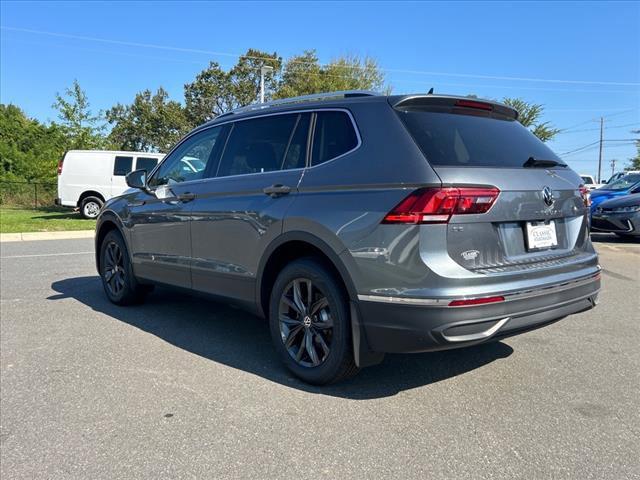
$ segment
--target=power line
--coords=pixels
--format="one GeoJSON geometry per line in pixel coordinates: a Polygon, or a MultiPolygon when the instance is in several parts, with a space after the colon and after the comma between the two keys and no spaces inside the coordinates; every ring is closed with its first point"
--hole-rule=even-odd
{"type": "MultiPolygon", "coordinates": [[[[4,30],[52,36],[71,39],[107,43],[125,46],[166,50],[188,53],[204,54],[215,56],[223,56],[249,58],[256,60],[265,60],[274,61],[272,57],[249,56],[235,53],[214,51],[199,49],[127,41],[86,36],[6,26],[0,26],[4,30]]],[[[461,73],[384,68],[378,67],[383,71],[408,74],[439,76],[447,76],[467,78],[476,78],[500,80],[568,84],[628,86],[640,86],[640,82],[620,82],[585,80],[548,79],[544,78],[522,77],[461,73]]],[[[351,65],[346,65],[342,68],[361,69],[364,67],[351,65]]],[[[289,61],[289,63],[300,64],[311,64],[311,62],[289,61]]]]}

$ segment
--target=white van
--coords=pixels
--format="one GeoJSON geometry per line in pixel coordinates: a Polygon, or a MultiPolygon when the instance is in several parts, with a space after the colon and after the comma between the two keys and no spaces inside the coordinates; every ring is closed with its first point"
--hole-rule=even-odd
{"type": "Polygon", "coordinates": [[[91,219],[96,218],[104,202],[110,198],[120,195],[128,189],[124,177],[133,170],[144,169],[150,172],[164,156],[164,154],[140,152],[84,150],[72,150],[67,152],[63,159],[58,163],[58,197],[55,202],[58,205],[79,208],[83,217],[91,219]]]}

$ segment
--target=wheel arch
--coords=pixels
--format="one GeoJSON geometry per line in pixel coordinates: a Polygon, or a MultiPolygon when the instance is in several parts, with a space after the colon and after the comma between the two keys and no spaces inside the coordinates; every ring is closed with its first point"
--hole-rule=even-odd
{"type": "Polygon", "coordinates": [[[321,239],[306,232],[292,231],[284,234],[275,239],[267,248],[261,259],[256,276],[256,304],[259,315],[268,317],[268,303],[271,292],[271,288],[280,269],[287,263],[298,258],[312,256],[317,258],[330,268],[344,287],[350,301],[357,301],[357,292],[347,268],[337,252],[321,239]]]}
{"type": "Polygon", "coordinates": [[[126,237],[124,234],[123,226],[121,221],[117,215],[111,211],[107,211],[102,213],[96,226],[95,237],[95,253],[96,267],[99,274],[100,272],[100,247],[106,235],[113,230],[117,230],[122,236],[126,245],[126,237]]]}
{"type": "Polygon", "coordinates": [[[95,197],[99,199],[104,203],[106,200],[105,201],[105,196],[99,192],[94,190],[86,190],[80,195],[77,204],[77,208],[81,208],[83,200],[88,197],[94,196],[95,197]]]}

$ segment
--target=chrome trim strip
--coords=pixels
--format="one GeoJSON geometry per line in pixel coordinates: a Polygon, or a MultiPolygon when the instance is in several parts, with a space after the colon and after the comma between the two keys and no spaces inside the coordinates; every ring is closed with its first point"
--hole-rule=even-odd
{"type": "MultiPolygon", "coordinates": [[[[595,281],[599,278],[600,272],[586,278],[540,288],[525,290],[518,292],[507,294],[502,294],[498,292],[487,293],[486,295],[470,297],[428,298],[410,298],[374,295],[358,295],[358,300],[363,301],[406,305],[436,307],[448,307],[450,302],[454,300],[469,300],[498,295],[502,295],[505,299],[502,303],[556,293],[586,285],[595,281]]],[[[458,306],[450,308],[467,308],[479,305],[469,305],[467,306],[458,306]]]]}
{"type": "MultiPolygon", "coordinates": [[[[441,332],[442,337],[446,340],[450,342],[465,342],[485,339],[491,337],[511,319],[511,317],[507,317],[498,321],[495,325],[488,329],[484,331],[476,333],[464,335],[452,336],[448,336],[441,332]]],[[[454,324],[450,328],[455,326],[454,324]]]]}

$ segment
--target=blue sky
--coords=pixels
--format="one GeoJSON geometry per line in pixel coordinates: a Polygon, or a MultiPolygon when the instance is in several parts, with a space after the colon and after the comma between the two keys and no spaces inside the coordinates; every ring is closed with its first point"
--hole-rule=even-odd
{"type": "MultiPolygon", "coordinates": [[[[598,117],[605,116],[605,142],[603,178],[610,173],[609,161],[616,157],[622,165],[635,151],[630,142],[618,141],[631,138],[630,129],[640,129],[640,3],[636,2],[468,2],[433,3],[371,2],[182,3],[163,2],[1,2],[0,101],[17,104],[30,115],[44,121],[56,118],[51,106],[55,92],[64,90],[76,77],[87,92],[94,110],[106,109],[117,102],[130,102],[139,90],[163,86],[175,100],[182,100],[182,87],[212,60],[230,67],[248,47],[277,52],[285,58],[306,49],[316,49],[323,63],[345,53],[375,56],[395,93],[424,92],[433,86],[438,93],[473,94],[490,98],[517,96],[546,106],[545,119],[566,131],[549,145],[558,153],[568,152],[598,140],[598,117]]],[[[597,145],[563,157],[580,173],[594,173],[597,169],[597,145]]]]}

